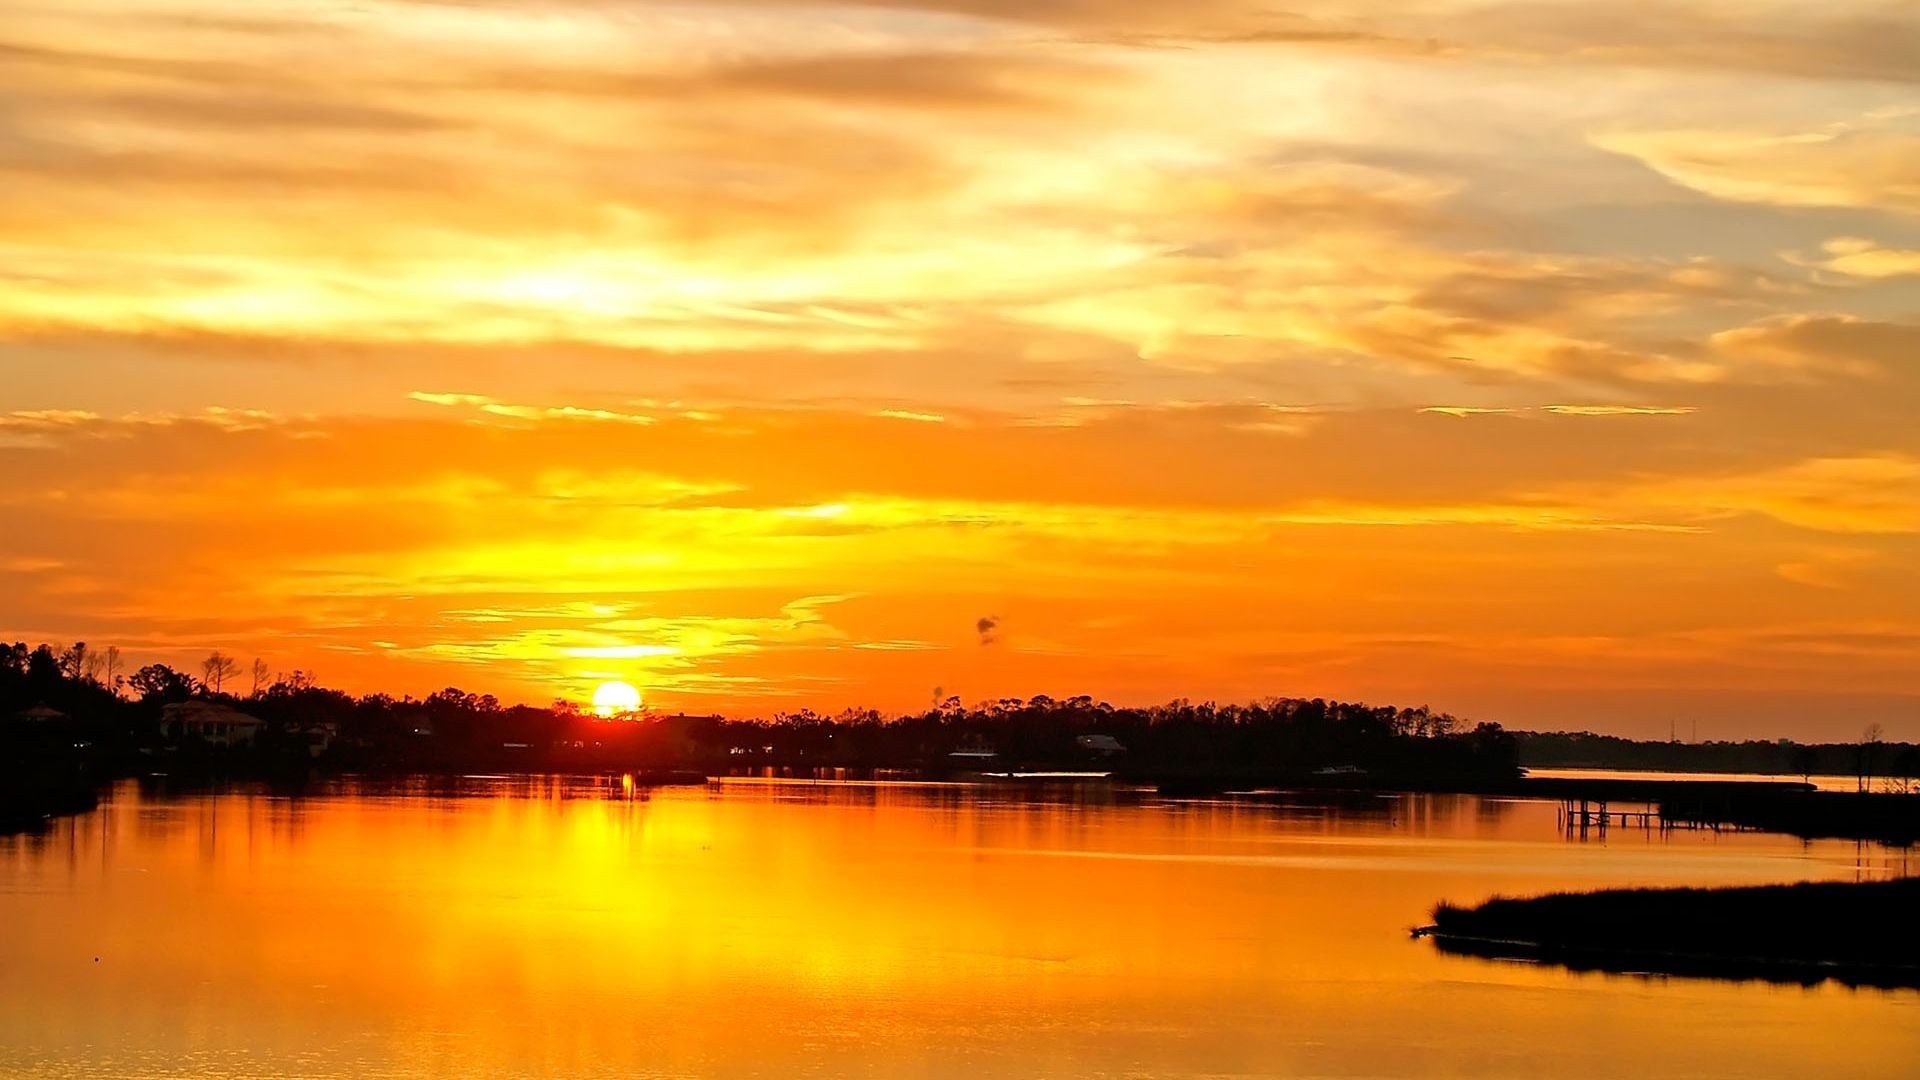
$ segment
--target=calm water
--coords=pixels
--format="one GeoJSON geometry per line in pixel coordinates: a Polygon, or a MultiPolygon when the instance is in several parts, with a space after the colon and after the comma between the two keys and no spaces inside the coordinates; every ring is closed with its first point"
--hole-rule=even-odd
{"type": "MultiPolygon", "coordinates": [[[[1765,782],[1800,784],[1809,783],[1818,791],[1855,792],[1861,789],[1861,779],[1855,776],[1816,774],[1806,777],[1798,774],[1694,772],[1642,770],[1618,770],[1591,768],[1542,768],[1527,768],[1527,776],[1537,778],[1591,779],[1627,779],[1660,781],[1765,782]]],[[[1887,780],[1883,777],[1875,777],[1870,781],[1869,790],[1876,792],[1886,790],[1887,780]]]]}
{"type": "Polygon", "coordinates": [[[535,1074],[577,1076],[1912,1076],[1920,1059],[1920,994],[1605,976],[1442,956],[1405,935],[1436,899],[1630,883],[1757,882],[1884,875],[1904,869],[1896,852],[1751,834],[1611,832],[1603,843],[1564,840],[1552,804],[1440,796],[1372,798],[1335,806],[1165,801],[1098,790],[1020,793],[941,786],[736,782],[644,793],[607,780],[474,780],[448,790],[335,787],[295,799],[243,793],[165,799],[125,785],[101,809],[36,838],[0,839],[0,1073],[11,1075],[393,1076],[535,1074]]]}

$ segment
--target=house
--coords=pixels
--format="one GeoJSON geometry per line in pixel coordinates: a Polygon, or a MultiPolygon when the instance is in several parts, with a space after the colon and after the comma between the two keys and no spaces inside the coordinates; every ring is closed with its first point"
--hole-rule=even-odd
{"type": "Polygon", "coordinates": [[[0,726],[0,738],[14,751],[36,755],[61,754],[71,751],[83,751],[91,748],[91,742],[84,738],[69,715],[46,704],[41,703],[13,713],[0,726]]]}
{"type": "Polygon", "coordinates": [[[331,721],[317,721],[298,727],[292,734],[297,743],[304,746],[310,758],[319,758],[329,750],[339,735],[339,725],[331,721]]]}
{"type": "Polygon", "coordinates": [[[162,708],[161,734],[169,740],[197,739],[210,745],[227,747],[252,745],[265,722],[218,702],[203,700],[191,700],[167,705],[162,708]]]}
{"type": "Polygon", "coordinates": [[[1126,747],[1113,736],[1104,734],[1079,735],[1075,739],[1078,749],[1095,757],[1109,757],[1124,753],[1126,747]]]}
{"type": "Polygon", "coordinates": [[[977,734],[971,735],[962,740],[961,744],[947,755],[949,761],[956,764],[988,764],[996,761],[999,756],[996,750],[977,734]]]}
{"type": "Polygon", "coordinates": [[[69,719],[66,714],[43,703],[16,712],[13,716],[14,723],[23,727],[42,727],[63,723],[69,719]]]}

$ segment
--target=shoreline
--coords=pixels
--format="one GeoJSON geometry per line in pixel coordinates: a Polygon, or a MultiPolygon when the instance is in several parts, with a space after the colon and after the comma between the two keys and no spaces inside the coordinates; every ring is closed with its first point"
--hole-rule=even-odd
{"type": "Polygon", "coordinates": [[[86,813],[99,807],[101,785],[86,783],[69,786],[48,786],[31,789],[0,791],[0,836],[42,831],[58,819],[86,813]]]}
{"type": "Polygon", "coordinates": [[[1431,939],[1445,953],[1472,958],[1554,964],[1572,971],[1650,978],[1670,977],[1723,979],[1814,986],[1831,980],[1850,987],[1920,990],[1920,964],[1824,961],[1783,957],[1731,955],[1639,949],[1595,948],[1549,945],[1540,942],[1450,934],[1430,925],[1413,930],[1412,937],[1431,939]]]}
{"type": "Polygon", "coordinates": [[[1920,990],[1920,930],[1910,916],[1920,902],[1920,877],[1868,882],[1823,882],[1708,888],[1611,889],[1520,898],[1495,897],[1469,908],[1443,902],[1434,908],[1432,924],[1412,931],[1415,938],[1430,938],[1441,952],[1490,959],[1553,963],[1567,968],[1633,975],[1707,977],[1814,985],[1831,980],[1850,986],[1920,990]]]}

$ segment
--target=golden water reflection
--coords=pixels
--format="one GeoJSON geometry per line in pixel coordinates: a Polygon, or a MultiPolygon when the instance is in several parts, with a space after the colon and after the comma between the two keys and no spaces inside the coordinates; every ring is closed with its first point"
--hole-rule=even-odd
{"type": "Polygon", "coordinates": [[[1108,1076],[1371,1075],[1907,1075],[1920,1056],[1920,995],[1589,975],[1440,956],[1405,935],[1436,899],[1610,884],[1766,881],[1900,872],[1898,853],[1753,834],[1612,832],[1603,843],[1569,843],[1556,830],[1553,804],[1423,795],[1281,805],[1241,800],[1174,802],[1096,788],[1015,793],[943,785],[735,782],[649,792],[616,779],[477,779],[396,787],[342,783],[292,798],[254,791],[171,797],[124,784],[99,812],[58,824],[47,836],[0,841],[0,1073],[26,1075],[1108,1076]]]}

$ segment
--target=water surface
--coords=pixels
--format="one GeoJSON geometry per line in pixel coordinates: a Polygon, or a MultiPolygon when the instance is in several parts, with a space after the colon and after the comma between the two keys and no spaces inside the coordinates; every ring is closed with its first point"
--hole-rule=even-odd
{"type": "Polygon", "coordinates": [[[123,784],[97,812],[58,823],[46,836],[0,839],[0,1074],[31,1076],[1056,1076],[1910,1076],[1920,1056],[1920,994],[1613,976],[1443,956],[1405,934],[1436,900],[1610,885],[1845,879],[1904,871],[1903,855],[1868,846],[1750,834],[1621,830],[1582,843],[1562,836],[1551,803],[1440,796],[1351,797],[1333,802],[1171,801],[1094,786],[1019,790],[939,785],[732,781],[648,792],[608,778],[543,778],[393,786],[336,784],[292,798],[258,791],[167,797],[123,784]]]}
{"type": "Polygon", "coordinates": [[[1525,771],[1530,778],[1644,780],[1654,781],[1757,782],[1796,784],[1810,784],[1815,790],[1834,792],[1857,792],[1865,786],[1867,790],[1877,792],[1888,790],[1889,778],[1877,776],[1865,781],[1857,776],[1815,773],[1810,775],[1742,772],[1713,772],[1654,770],[1631,770],[1576,767],[1529,767],[1525,771]]]}

